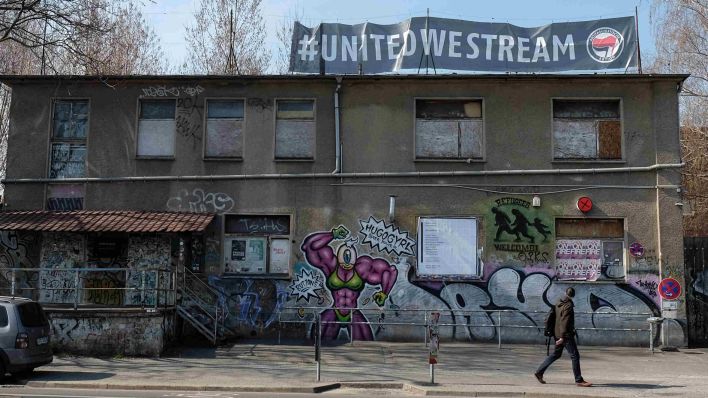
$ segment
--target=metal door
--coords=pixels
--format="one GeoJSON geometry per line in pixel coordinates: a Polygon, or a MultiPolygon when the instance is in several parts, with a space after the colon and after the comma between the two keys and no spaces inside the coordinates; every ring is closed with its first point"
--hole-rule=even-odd
{"type": "Polygon", "coordinates": [[[708,250],[708,238],[695,238],[685,237],[684,242],[685,276],[686,288],[686,301],[688,328],[688,342],[690,347],[708,347],[708,326],[707,322],[708,316],[708,270],[706,266],[708,250]]]}

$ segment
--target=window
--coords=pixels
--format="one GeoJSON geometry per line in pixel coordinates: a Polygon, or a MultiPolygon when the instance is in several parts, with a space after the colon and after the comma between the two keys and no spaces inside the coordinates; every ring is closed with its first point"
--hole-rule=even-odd
{"type": "Polygon", "coordinates": [[[289,268],[291,249],[291,228],[289,215],[225,215],[224,246],[225,272],[243,274],[264,274],[285,275],[289,274],[289,268]]]}
{"type": "Polygon", "coordinates": [[[55,179],[85,177],[86,147],[86,141],[88,126],[88,119],[89,105],[87,100],[58,100],[54,101],[52,128],[51,155],[49,177],[55,179]]]}
{"type": "Polygon", "coordinates": [[[315,100],[276,100],[275,159],[314,159],[315,132],[316,131],[315,120],[315,100]]]}
{"type": "Polygon", "coordinates": [[[85,186],[82,184],[52,184],[47,186],[47,210],[62,211],[80,210],[84,208],[85,186]]]}
{"type": "Polygon", "coordinates": [[[210,158],[242,158],[243,150],[244,100],[207,100],[206,144],[205,151],[205,157],[210,158]]]}
{"type": "Polygon", "coordinates": [[[620,100],[553,100],[553,124],[554,158],[564,160],[622,160],[622,134],[620,116],[620,100]]]}
{"type": "Polygon", "coordinates": [[[477,252],[477,220],[473,217],[420,217],[418,221],[417,264],[417,275],[425,277],[452,277],[475,278],[480,277],[480,270],[477,252]]]}
{"type": "Polygon", "coordinates": [[[415,127],[416,159],[481,159],[483,155],[483,133],[482,100],[438,100],[418,99],[416,103],[416,123],[415,127]]]}
{"type": "Polygon", "coordinates": [[[162,99],[160,100],[141,100],[140,103],[138,133],[137,156],[142,157],[174,157],[176,121],[175,123],[176,101],[173,99],[162,99]]]}
{"type": "Polygon", "coordinates": [[[622,219],[572,218],[561,218],[556,220],[556,276],[561,280],[584,280],[588,281],[624,279],[625,274],[624,247],[624,223],[622,219]]]}
{"type": "Polygon", "coordinates": [[[0,306],[0,327],[4,327],[8,326],[9,322],[8,321],[8,314],[6,308],[2,306],[0,306]]]}
{"type": "Polygon", "coordinates": [[[48,326],[49,324],[48,320],[42,308],[39,303],[33,302],[26,303],[20,304],[17,308],[22,325],[26,327],[35,327],[48,326]]]}

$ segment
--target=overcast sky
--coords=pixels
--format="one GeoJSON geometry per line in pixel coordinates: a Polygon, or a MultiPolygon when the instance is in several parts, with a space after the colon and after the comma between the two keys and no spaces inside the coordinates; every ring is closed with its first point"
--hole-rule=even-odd
{"type": "MultiPolygon", "coordinates": [[[[336,22],[350,24],[369,22],[384,24],[399,22],[413,16],[425,16],[426,8],[430,8],[430,16],[488,22],[505,22],[524,27],[533,27],[555,22],[575,21],[635,15],[635,5],[639,11],[639,31],[642,59],[646,60],[654,51],[650,11],[651,5],[649,0],[456,0],[441,0],[433,1],[411,0],[262,0],[262,11],[268,31],[267,45],[274,57],[277,52],[276,30],[289,13],[296,9],[301,9],[304,16],[303,24],[313,26],[321,22],[336,22]]],[[[183,27],[192,20],[200,0],[154,0],[154,3],[145,1],[144,12],[146,18],[161,39],[161,43],[173,65],[179,65],[184,61],[186,50],[183,27]]]]}

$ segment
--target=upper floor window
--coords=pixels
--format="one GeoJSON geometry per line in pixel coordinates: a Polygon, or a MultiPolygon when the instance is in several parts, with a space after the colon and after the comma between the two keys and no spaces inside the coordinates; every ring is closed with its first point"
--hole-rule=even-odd
{"type": "Polygon", "coordinates": [[[89,100],[54,100],[53,109],[49,178],[68,178],[85,177],[86,147],[86,141],[88,126],[89,100]]]}
{"type": "Polygon", "coordinates": [[[615,279],[623,279],[625,275],[624,244],[624,220],[611,218],[557,218],[556,223],[556,277],[561,280],[584,280],[589,281],[615,279]]]}
{"type": "Polygon", "coordinates": [[[240,159],[243,155],[244,100],[207,100],[207,109],[205,155],[206,158],[233,158],[240,159]]]}
{"type": "Polygon", "coordinates": [[[483,159],[483,130],[482,101],[478,99],[417,99],[416,103],[415,148],[417,159],[483,159]]]}
{"type": "Polygon", "coordinates": [[[620,100],[553,100],[553,124],[554,158],[562,160],[622,160],[622,138],[620,100]]]}
{"type": "Polygon", "coordinates": [[[276,100],[275,159],[313,159],[314,155],[315,133],[316,129],[315,118],[315,100],[276,100]]]}
{"type": "Polygon", "coordinates": [[[166,99],[152,100],[140,100],[138,131],[137,156],[142,157],[173,157],[175,149],[175,136],[176,124],[175,120],[176,106],[176,99],[166,99]]]}

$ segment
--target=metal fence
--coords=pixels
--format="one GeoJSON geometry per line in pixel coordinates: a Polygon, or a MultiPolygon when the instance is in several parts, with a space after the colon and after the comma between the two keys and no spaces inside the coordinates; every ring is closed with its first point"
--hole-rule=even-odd
{"type": "MultiPolygon", "coordinates": [[[[324,325],[335,324],[348,329],[350,344],[354,344],[352,327],[358,324],[396,326],[403,326],[422,329],[423,342],[428,348],[431,323],[433,313],[446,314],[445,318],[454,322],[445,321],[436,323],[437,328],[458,327],[490,328],[495,330],[497,346],[501,349],[505,330],[532,330],[536,336],[542,336],[545,328],[544,322],[547,311],[534,311],[511,309],[478,310],[442,309],[377,309],[357,307],[353,308],[339,308],[340,312],[347,312],[351,314],[355,311],[372,314],[383,314],[392,313],[400,318],[403,313],[412,321],[354,321],[354,317],[350,315],[347,321],[327,321],[322,319],[323,312],[334,308],[312,307],[283,307],[278,314],[278,344],[281,344],[281,332],[283,325],[294,324],[303,324],[313,329],[314,353],[316,365],[316,380],[320,381],[321,366],[322,334],[324,325]],[[478,324],[461,324],[453,320],[464,319],[468,320],[475,315],[481,315],[490,323],[478,324]],[[534,324],[515,324],[513,319],[520,316],[534,324]]],[[[585,316],[601,317],[614,316],[621,316],[634,319],[628,322],[643,327],[576,327],[577,334],[581,340],[583,334],[594,332],[646,333],[649,342],[648,346],[653,354],[654,350],[656,319],[652,313],[638,312],[575,312],[576,320],[585,316]]],[[[434,366],[431,365],[431,380],[434,381],[434,366]]],[[[384,319],[392,317],[383,316],[384,319]]]]}
{"type": "Polygon", "coordinates": [[[164,270],[139,270],[127,268],[1,268],[2,276],[0,280],[0,294],[31,298],[45,305],[76,308],[83,307],[138,307],[143,308],[174,307],[176,298],[175,289],[175,276],[173,272],[164,270]]]}

